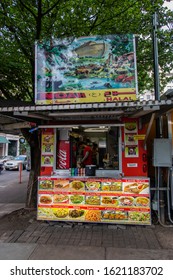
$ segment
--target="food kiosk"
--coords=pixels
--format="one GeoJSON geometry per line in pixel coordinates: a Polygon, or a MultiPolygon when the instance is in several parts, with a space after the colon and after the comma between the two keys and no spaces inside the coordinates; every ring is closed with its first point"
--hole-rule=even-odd
{"type": "Polygon", "coordinates": [[[77,133],[76,128],[72,129],[46,128],[42,128],[42,144],[41,167],[41,175],[38,179],[38,219],[51,220],[90,222],[115,223],[134,224],[151,224],[150,207],[150,202],[149,179],[147,176],[147,158],[146,151],[143,146],[144,138],[144,131],[139,129],[138,120],[129,120],[122,126],[107,126],[108,129],[92,127],[92,132],[85,134],[84,129],[77,133]],[[81,156],[78,147],[79,138],[90,135],[90,139],[98,142],[98,164],[95,172],[95,176],[85,176],[85,168],[79,167],[77,158],[81,156]]]}
{"type": "MultiPolygon", "coordinates": [[[[98,120],[92,111],[94,118],[79,122],[76,116],[71,120],[71,124],[65,123],[61,126],[59,119],[40,126],[41,132],[41,171],[38,180],[38,196],[37,219],[42,220],[101,223],[120,224],[134,224],[151,225],[150,196],[150,182],[147,172],[147,152],[144,143],[146,130],[142,123],[140,118],[129,118],[125,116],[118,116],[115,121],[108,119],[98,120]],[[94,165],[94,174],[88,176],[87,169],[93,166],[81,167],[80,162],[82,153],[79,143],[84,140],[91,144],[97,144],[97,161],[94,165]]],[[[36,43],[36,104],[68,104],[111,103],[122,101],[135,100],[137,83],[136,76],[136,63],[135,59],[134,36],[107,35],[83,38],[45,43],[45,42],[36,43]]]]}

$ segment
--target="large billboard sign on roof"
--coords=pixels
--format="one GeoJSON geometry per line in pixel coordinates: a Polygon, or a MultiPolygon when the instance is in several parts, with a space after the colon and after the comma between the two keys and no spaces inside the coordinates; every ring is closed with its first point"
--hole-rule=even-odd
{"type": "Polygon", "coordinates": [[[126,35],[112,35],[83,37],[77,38],[55,39],[47,41],[40,41],[36,43],[35,49],[35,100],[36,104],[65,104],[88,103],[107,103],[121,101],[130,101],[136,99],[137,83],[135,45],[135,39],[133,35],[128,34],[126,35]]]}

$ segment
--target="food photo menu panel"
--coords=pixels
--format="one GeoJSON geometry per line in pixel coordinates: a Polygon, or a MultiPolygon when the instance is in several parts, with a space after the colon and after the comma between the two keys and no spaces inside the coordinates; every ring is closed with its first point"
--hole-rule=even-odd
{"type": "Polygon", "coordinates": [[[135,121],[131,122],[125,123],[124,133],[126,134],[124,135],[125,141],[125,157],[134,158],[135,158],[139,156],[138,144],[138,142],[139,141],[135,140],[135,135],[137,134],[138,128],[137,123],[138,122],[135,121]]]}
{"type": "Polygon", "coordinates": [[[140,224],[151,225],[149,179],[119,179],[85,178],[81,179],[75,178],[39,177],[38,184],[38,199],[37,216],[38,220],[70,221],[85,222],[120,224],[140,224]]]}
{"type": "Polygon", "coordinates": [[[42,143],[41,148],[42,146],[41,153],[41,166],[47,167],[48,166],[53,166],[54,160],[53,152],[54,142],[54,135],[53,130],[49,129],[45,129],[42,133],[42,140],[41,138],[42,143]]]}

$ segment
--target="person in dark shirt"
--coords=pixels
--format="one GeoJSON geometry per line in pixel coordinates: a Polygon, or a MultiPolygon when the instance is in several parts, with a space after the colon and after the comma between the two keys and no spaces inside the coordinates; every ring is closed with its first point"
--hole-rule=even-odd
{"type": "Polygon", "coordinates": [[[82,146],[83,150],[83,156],[80,162],[81,166],[84,167],[87,165],[92,165],[92,151],[91,147],[84,142],[80,142],[79,145],[80,149],[82,146]]]}
{"type": "Polygon", "coordinates": [[[98,144],[94,142],[92,148],[92,164],[97,166],[98,164],[98,144]]]}

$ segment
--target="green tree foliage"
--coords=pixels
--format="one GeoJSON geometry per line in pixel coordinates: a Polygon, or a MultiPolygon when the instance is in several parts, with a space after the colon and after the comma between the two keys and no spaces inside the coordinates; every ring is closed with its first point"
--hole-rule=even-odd
{"type": "Polygon", "coordinates": [[[0,7],[0,26],[1,30],[0,49],[1,54],[0,59],[1,70],[0,77],[0,86],[1,98],[9,98],[25,100],[34,100],[34,46],[35,40],[55,38],[62,38],[72,36],[78,37],[83,36],[99,34],[135,34],[138,36],[137,55],[137,64],[139,89],[141,93],[145,89],[152,89],[153,85],[152,28],[152,14],[157,10],[159,17],[159,27],[168,26],[167,30],[159,28],[158,36],[159,40],[159,61],[161,73],[161,81],[163,86],[167,82],[164,74],[173,68],[172,41],[172,28],[173,12],[162,7],[164,0],[66,0],[1,0],[0,7]]]}

